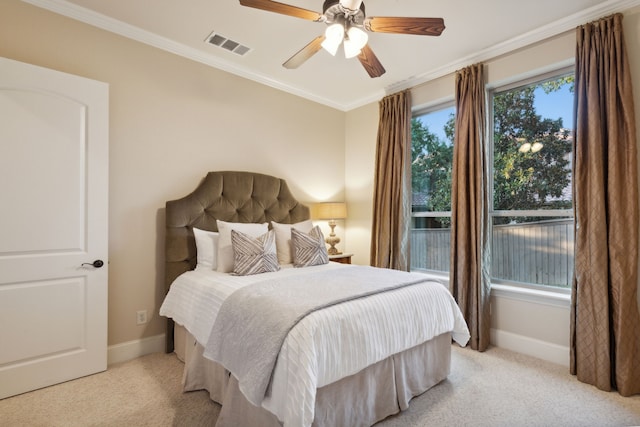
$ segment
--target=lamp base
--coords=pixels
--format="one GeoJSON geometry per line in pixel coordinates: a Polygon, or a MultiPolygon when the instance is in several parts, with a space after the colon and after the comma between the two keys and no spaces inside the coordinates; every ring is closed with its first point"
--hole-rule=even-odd
{"type": "Polygon", "coordinates": [[[325,242],[330,245],[330,247],[327,251],[329,255],[338,255],[342,253],[334,246],[340,242],[340,238],[336,235],[334,231],[335,225],[335,221],[332,220],[328,222],[331,229],[329,236],[325,238],[325,242]]]}
{"type": "Polygon", "coordinates": [[[331,246],[327,251],[329,256],[330,255],[339,255],[343,253],[339,251],[333,246],[331,246]]]}

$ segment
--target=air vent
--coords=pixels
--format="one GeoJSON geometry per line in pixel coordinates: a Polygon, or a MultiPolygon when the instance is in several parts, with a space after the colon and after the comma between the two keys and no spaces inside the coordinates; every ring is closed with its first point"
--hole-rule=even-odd
{"type": "Polygon", "coordinates": [[[245,46],[218,33],[214,31],[207,37],[205,41],[210,44],[242,56],[249,52],[251,50],[249,47],[245,46]]]}

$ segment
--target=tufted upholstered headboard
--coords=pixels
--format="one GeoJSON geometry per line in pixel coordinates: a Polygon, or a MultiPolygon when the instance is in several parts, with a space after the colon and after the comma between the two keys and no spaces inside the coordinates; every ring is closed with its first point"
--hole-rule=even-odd
{"type": "MultiPolygon", "coordinates": [[[[174,280],[181,274],[194,268],[196,263],[196,248],[193,227],[211,231],[217,231],[216,219],[229,222],[258,223],[273,221],[281,223],[294,223],[309,219],[310,212],[308,207],[298,202],[292,195],[285,180],[264,174],[238,171],[209,172],[194,191],[181,199],[166,202],[165,274],[166,292],[174,280]]],[[[167,335],[167,352],[173,351],[173,324],[170,320],[167,335]]]]}

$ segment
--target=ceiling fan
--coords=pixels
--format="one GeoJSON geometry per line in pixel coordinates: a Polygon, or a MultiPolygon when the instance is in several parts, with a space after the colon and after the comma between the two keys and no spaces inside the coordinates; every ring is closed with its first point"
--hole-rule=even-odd
{"type": "Polygon", "coordinates": [[[346,58],[357,57],[371,78],[382,76],[386,71],[367,43],[368,37],[365,31],[385,33],[439,36],[445,28],[443,18],[395,17],[366,17],[364,3],[360,0],[324,0],[323,14],[298,7],[269,0],[240,0],[240,5],[318,22],[322,22],[328,25],[325,34],[317,37],[286,61],[283,66],[290,69],[297,68],[323,48],[334,56],[342,43],[346,58]]]}

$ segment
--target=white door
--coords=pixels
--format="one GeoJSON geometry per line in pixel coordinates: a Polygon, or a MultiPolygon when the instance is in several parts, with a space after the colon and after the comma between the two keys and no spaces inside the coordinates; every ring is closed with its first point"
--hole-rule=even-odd
{"type": "Polygon", "coordinates": [[[105,370],[107,358],[108,168],[108,84],[6,59],[0,59],[0,398],[10,396],[105,370]],[[91,265],[96,259],[104,262],[100,269],[91,265]]]}

